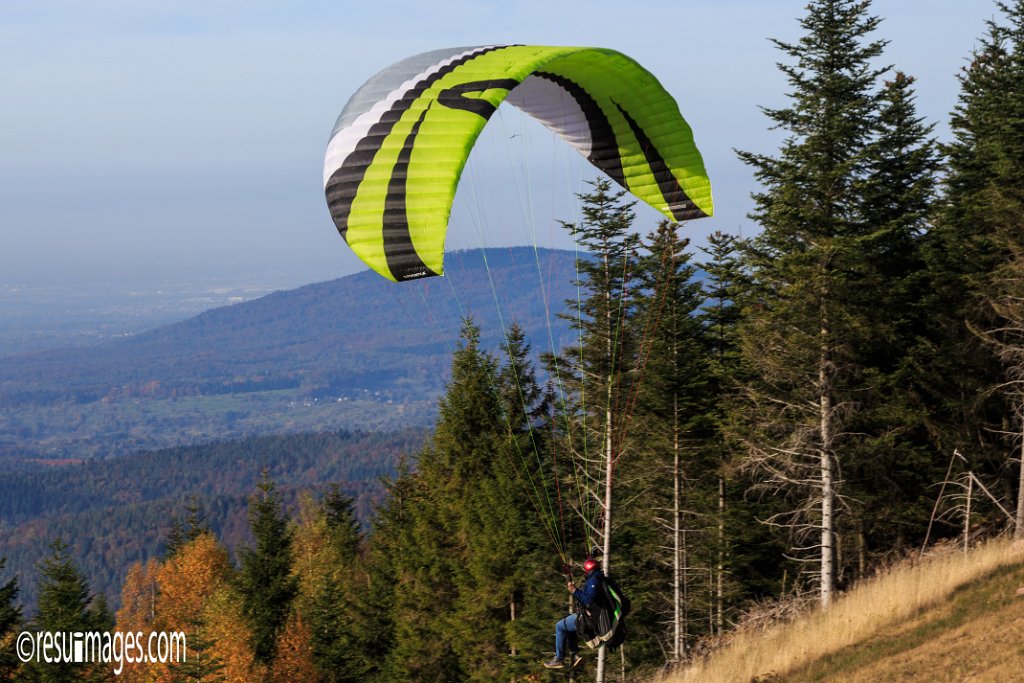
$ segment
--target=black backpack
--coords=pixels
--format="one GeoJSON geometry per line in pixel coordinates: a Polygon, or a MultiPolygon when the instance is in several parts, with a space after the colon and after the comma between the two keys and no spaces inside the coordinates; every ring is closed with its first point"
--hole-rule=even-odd
{"type": "Polygon", "coordinates": [[[589,607],[584,607],[578,611],[577,627],[581,642],[592,648],[603,644],[611,650],[625,642],[627,632],[624,618],[631,610],[631,602],[616,582],[608,577],[603,577],[600,593],[594,603],[589,607]]]}

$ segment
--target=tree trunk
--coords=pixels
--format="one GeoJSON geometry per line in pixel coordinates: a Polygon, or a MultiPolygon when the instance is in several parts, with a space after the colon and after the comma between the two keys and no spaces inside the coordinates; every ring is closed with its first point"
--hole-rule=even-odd
{"type": "Polygon", "coordinates": [[[678,424],[678,398],[674,397],[673,435],[674,441],[673,481],[674,485],[673,503],[673,634],[672,655],[675,662],[681,661],[683,656],[683,635],[682,631],[683,611],[681,588],[681,575],[682,571],[681,560],[682,547],[681,530],[681,499],[682,491],[680,471],[679,435],[678,424]]]}
{"type": "Polygon", "coordinates": [[[833,564],[833,497],[832,464],[830,455],[826,449],[822,449],[820,457],[821,479],[821,493],[822,497],[821,506],[822,525],[821,532],[820,596],[822,608],[828,608],[832,601],[834,569],[833,564]]]}
{"type": "MultiPolygon", "coordinates": [[[[605,462],[604,485],[602,567],[606,577],[610,573],[610,565],[612,509],[613,441],[613,418],[612,411],[613,387],[615,376],[615,350],[612,342],[613,338],[612,309],[610,292],[605,291],[606,309],[605,315],[606,329],[606,356],[608,364],[608,375],[606,379],[605,434],[604,452],[605,462]]],[[[604,683],[605,677],[606,649],[603,644],[599,647],[595,679],[596,683],[604,683]]],[[[607,255],[605,260],[606,282],[608,278],[607,255]]]]}
{"type": "MultiPolygon", "coordinates": [[[[576,612],[575,601],[572,593],[569,593],[568,598],[568,607],[569,609],[568,614],[573,614],[576,612]]],[[[567,679],[568,683],[573,683],[574,679],[574,669],[570,667],[567,679]]]]}
{"type": "MultiPolygon", "coordinates": [[[[866,557],[866,541],[864,532],[862,526],[857,532],[858,573],[857,577],[859,581],[864,578],[866,574],[866,566],[867,562],[866,557]]],[[[898,543],[896,547],[901,547],[898,543]]]]}
{"type": "Polygon", "coordinates": [[[1020,436],[1021,442],[1019,455],[1021,460],[1019,472],[1019,483],[1017,503],[1014,530],[1014,540],[1024,540],[1024,408],[1021,409],[1021,432],[1020,436]]]}
{"type": "Polygon", "coordinates": [[[969,549],[970,527],[970,522],[972,502],[974,477],[972,472],[968,472],[968,481],[964,520],[964,553],[966,554],[969,549]]]}
{"type": "Polygon", "coordinates": [[[833,421],[831,386],[831,364],[829,320],[824,302],[821,307],[821,321],[819,367],[820,447],[819,455],[821,498],[821,546],[820,569],[820,597],[822,607],[827,609],[832,603],[835,571],[833,562],[834,516],[833,504],[834,498],[833,465],[832,459],[833,421]]]}
{"type": "MultiPolygon", "coordinates": [[[[606,414],[605,419],[606,436],[605,441],[605,484],[603,518],[603,530],[602,567],[606,577],[610,572],[611,528],[612,520],[612,486],[613,464],[612,415],[611,405],[613,376],[609,376],[608,381],[606,414]]],[[[605,683],[605,676],[606,649],[603,644],[599,647],[595,683],[605,683]]]]}
{"type": "MultiPolygon", "coordinates": [[[[515,595],[513,594],[510,598],[510,621],[515,623],[516,619],[516,612],[515,595]]],[[[513,656],[517,656],[517,650],[514,643],[511,648],[510,654],[513,656]]]]}
{"type": "Polygon", "coordinates": [[[724,477],[719,477],[718,506],[718,552],[716,598],[716,614],[717,612],[715,635],[721,635],[724,625],[724,577],[725,537],[725,486],[724,477]]]}

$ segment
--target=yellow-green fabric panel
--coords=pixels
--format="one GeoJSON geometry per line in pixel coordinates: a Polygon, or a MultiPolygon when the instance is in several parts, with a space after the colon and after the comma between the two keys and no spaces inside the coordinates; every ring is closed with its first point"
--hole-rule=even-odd
{"type": "MultiPolygon", "coordinates": [[[[487,121],[474,113],[437,105],[438,94],[460,84],[504,78],[520,81],[534,69],[533,65],[568,52],[574,48],[545,48],[512,46],[476,57],[435,82],[420,95],[404,113],[385,140],[370,166],[353,202],[348,224],[348,241],[353,250],[372,268],[390,279],[395,279],[388,269],[384,251],[384,214],[389,185],[399,155],[417,121],[420,125],[410,157],[405,194],[409,233],[412,245],[420,259],[430,270],[439,275],[443,273],[443,258],[446,230],[458,182],[472,147],[487,121]]],[[[497,108],[509,90],[490,88],[477,95],[497,108]]]]}
{"type": "Polygon", "coordinates": [[[701,156],[694,143],[692,130],[680,113],[675,101],[654,76],[632,59],[613,50],[589,49],[574,53],[545,65],[544,70],[562,75],[584,87],[598,103],[614,128],[629,191],[670,218],[674,219],[640,144],[626,120],[615,103],[624,108],[644,132],[691,201],[707,216],[714,214],[711,188],[701,156]]]}
{"type": "Polygon", "coordinates": [[[621,179],[629,191],[672,218],[677,218],[669,207],[666,178],[672,178],[701,215],[712,214],[711,188],[690,130],[673,99],[643,67],[616,51],[592,48],[529,46],[502,46],[477,55],[440,76],[408,101],[366,165],[349,205],[334,218],[354,252],[372,268],[389,279],[406,279],[442,273],[445,235],[457,184],[471,149],[493,110],[525,79],[535,73],[573,87],[580,99],[592,98],[614,133],[610,154],[621,158],[621,179]],[[651,149],[663,164],[660,177],[651,163],[651,149]]]}

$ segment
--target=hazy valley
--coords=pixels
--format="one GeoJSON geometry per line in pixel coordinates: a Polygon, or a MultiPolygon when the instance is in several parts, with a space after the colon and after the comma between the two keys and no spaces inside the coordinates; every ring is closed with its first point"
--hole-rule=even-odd
{"type": "MultiPolygon", "coordinates": [[[[0,366],[0,468],[24,465],[40,459],[75,460],[122,455],[143,450],[282,432],[305,432],[336,429],[389,430],[430,424],[463,316],[472,316],[481,329],[485,345],[496,350],[502,341],[502,326],[518,321],[534,344],[562,346],[569,340],[568,324],[554,314],[569,296],[575,267],[573,252],[517,248],[486,251],[465,252],[449,255],[447,278],[396,285],[367,272],[219,307],[174,323],[79,345],[6,356],[0,366]]],[[[244,298],[245,294],[232,290],[222,296],[244,298]]]]}

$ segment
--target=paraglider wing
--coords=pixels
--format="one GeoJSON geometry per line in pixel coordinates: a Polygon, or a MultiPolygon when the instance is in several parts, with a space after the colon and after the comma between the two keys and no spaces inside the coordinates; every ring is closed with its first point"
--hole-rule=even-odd
{"type": "Polygon", "coordinates": [[[374,270],[389,279],[400,281],[442,274],[446,229],[459,177],[478,134],[504,99],[542,122],[620,185],[674,221],[712,215],[711,188],[691,132],[675,102],[655,78],[635,61],[616,51],[596,48],[501,45],[431,51],[401,61],[376,74],[351,97],[334,126],[325,156],[324,185],[329,210],[338,229],[355,253],[374,270]]]}

